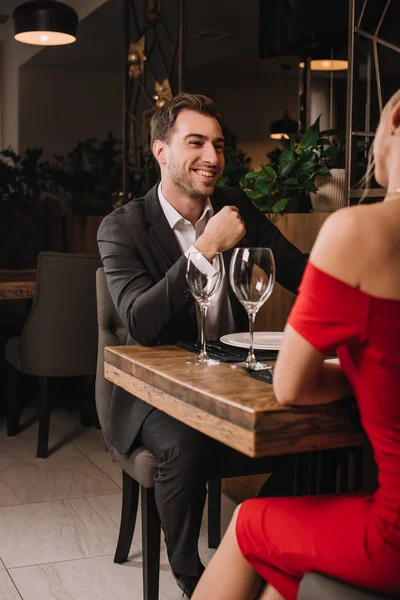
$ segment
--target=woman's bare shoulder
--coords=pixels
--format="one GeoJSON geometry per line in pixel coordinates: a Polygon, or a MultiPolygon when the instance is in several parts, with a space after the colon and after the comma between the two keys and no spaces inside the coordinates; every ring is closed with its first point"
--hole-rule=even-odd
{"type": "Polygon", "coordinates": [[[359,205],[352,207],[347,207],[334,212],[325,222],[322,227],[312,250],[310,257],[311,262],[320,269],[354,286],[359,284],[368,249],[370,234],[372,230],[372,206],[364,206],[359,205]]]}

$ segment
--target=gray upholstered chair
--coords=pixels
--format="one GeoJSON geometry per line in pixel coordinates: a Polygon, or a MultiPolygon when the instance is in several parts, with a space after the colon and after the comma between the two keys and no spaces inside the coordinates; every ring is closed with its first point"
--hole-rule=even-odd
{"type": "Polygon", "coordinates": [[[18,372],[29,375],[37,376],[39,380],[39,427],[37,457],[46,458],[48,451],[50,405],[48,391],[48,379],[54,377],[62,377],[95,376],[97,357],[97,333],[95,275],[101,263],[98,256],[44,252],[38,258],[35,294],[31,310],[20,337],[9,339],[5,347],[5,357],[9,367],[7,411],[7,425],[8,435],[15,435],[19,429],[20,403],[16,392],[18,372]]]}
{"type": "MultiPolygon", "coordinates": [[[[122,471],[122,505],[120,529],[114,560],[118,565],[127,561],[134,532],[137,512],[139,489],[141,493],[142,525],[143,583],[143,600],[157,600],[159,587],[160,541],[160,522],[154,496],[154,478],[158,465],[156,458],[145,447],[139,447],[130,456],[119,454],[114,448],[108,447],[111,458],[120,464],[122,471]]],[[[124,345],[128,336],[113,304],[107,285],[104,268],[97,270],[96,280],[98,323],[98,358],[96,382],[96,401],[98,417],[103,431],[107,421],[113,385],[104,378],[104,350],[106,346],[124,345]]],[[[220,542],[221,530],[221,479],[217,476],[208,482],[208,547],[216,548],[220,542]]]]}
{"type": "MultiPolygon", "coordinates": [[[[139,447],[129,456],[120,454],[113,448],[109,448],[111,458],[120,464],[122,471],[122,506],[120,530],[114,562],[121,564],[127,560],[133,536],[137,512],[139,487],[141,491],[143,574],[143,600],[158,600],[159,583],[160,523],[154,497],[154,477],[158,464],[156,459],[145,447],[139,447]]],[[[96,382],[96,401],[98,417],[103,431],[108,418],[112,389],[112,384],[104,378],[104,350],[106,346],[124,345],[128,336],[114,306],[107,285],[104,269],[97,270],[96,280],[98,324],[98,358],[96,382]]],[[[268,473],[271,468],[271,459],[252,459],[222,446],[216,460],[214,477],[208,481],[208,544],[210,548],[218,548],[221,536],[221,477],[231,477],[245,475],[268,473]]]]}
{"type": "Polygon", "coordinates": [[[383,594],[379,594],[363,590],[340,581],[325,576],[318,573],[309,573],[304,576],[301,582],[298,596],[298,600],[387,600],[391,597],[383,594]]]}
{"type": "MultiPolygon", "coordinates": [[[[138,448],[130,455],[121,455],[113,447],[108,447],[111,458],[122,467],[122,505],[120,531],[114,558],[114,562],[121,564],[127,561],[135,527],[138,504],[139,488],[141,493],[143,577],[143,600],[157,600],[159,587],[160,546],[161,526],[154,495],[154,476],[158,466],[158,462],[151,452],[142,446],[138,448]]],[[[107,422],[113,385],[104,376],[104,350],[106,346],[125,345],[127,338],[126,332],[114,306],[108,288],[103,267],[97,270],[96,279],[98,330],[98,356],[96,382],[96,403],[98,415],[103,432],[107,422]]]]}

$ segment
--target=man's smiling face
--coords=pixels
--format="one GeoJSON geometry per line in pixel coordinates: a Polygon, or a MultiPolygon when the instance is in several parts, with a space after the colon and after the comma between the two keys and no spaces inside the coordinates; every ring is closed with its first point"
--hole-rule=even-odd
{"type": "Polygon", "coordinates": [[[195,199],[203,199],[209,197],[213,192],[218,179],[222,174],[225,165],[224,154],[224,140],[221,128],[216,119],[191,110],[185,110],[180,112],[172,129],[168,142],[164,142],[164,153],[165,163],[162,167],[162,176],[169,179],[171,183],[182,191],[189,197],[195,199]]]}

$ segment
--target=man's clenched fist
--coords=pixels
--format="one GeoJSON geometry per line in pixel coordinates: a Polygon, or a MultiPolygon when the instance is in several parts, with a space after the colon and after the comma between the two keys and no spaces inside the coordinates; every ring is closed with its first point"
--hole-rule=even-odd
{"type": "Polygon", "coordinates": [[[202,235],[196,241],[194,245],[199,252],[223,252],[235,246],[244,236],[246,232],[244,224],[240,216],[238,208],[234,206],[226,206],[209,220],[202,235]]]}

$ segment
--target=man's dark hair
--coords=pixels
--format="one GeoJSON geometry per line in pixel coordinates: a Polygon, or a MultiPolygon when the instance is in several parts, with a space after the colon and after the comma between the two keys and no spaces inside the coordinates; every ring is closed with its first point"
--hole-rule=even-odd
{"type": "Polygon", "coordinates": [[[180,93],[171,100],[167,102],[160,108],[156,111],[152,118],[150,126],[151,140],[151,148],[155,140],[159,140],[168,142],[173,128],[179,113],[185,110],[189,110],[197,112],[201,114],[215,118],[219,122],[221,121],[214,102],[209,98],[203,95],[199,95],[184,93],[180,93]]]}

